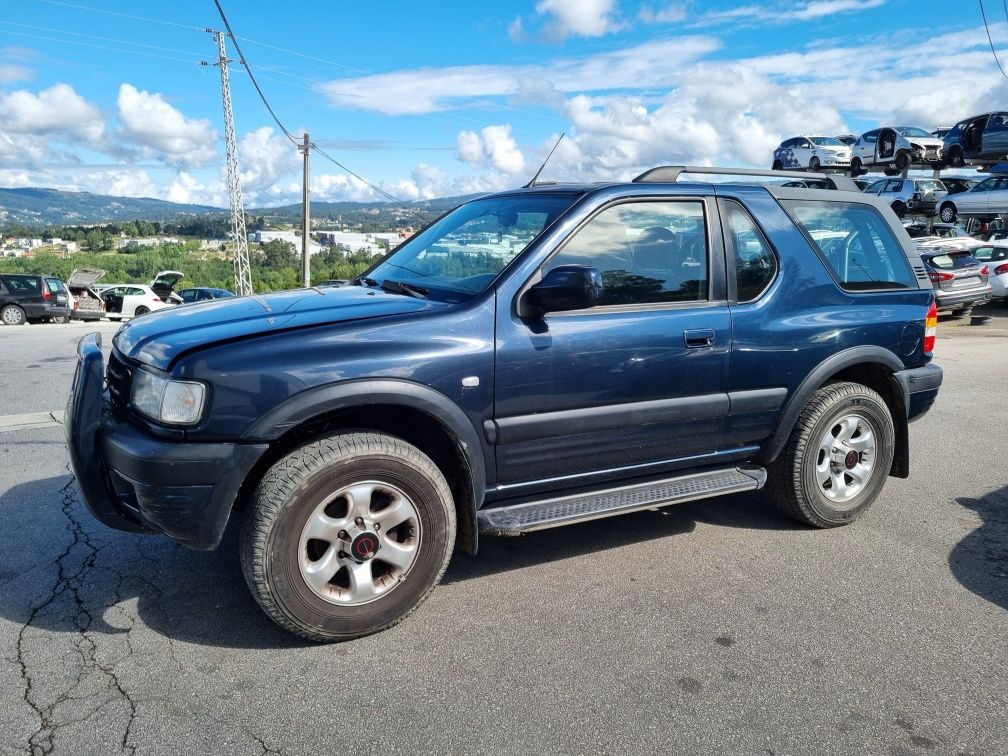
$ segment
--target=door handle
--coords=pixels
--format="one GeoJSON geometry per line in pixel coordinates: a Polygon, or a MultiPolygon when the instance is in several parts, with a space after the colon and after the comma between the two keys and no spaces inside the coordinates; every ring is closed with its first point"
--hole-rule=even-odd
{"type": "Polygon", "coordinates": [[[700,348],[713,346],[715,342],[715,332],[711,329],[698,329],[694,330],[686,330],[684,334],[686,348],[700,348]]]}

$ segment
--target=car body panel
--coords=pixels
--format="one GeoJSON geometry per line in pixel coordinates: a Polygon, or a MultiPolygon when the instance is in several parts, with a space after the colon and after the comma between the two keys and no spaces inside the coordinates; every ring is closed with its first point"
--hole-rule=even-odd
{"type": "Polygon", "coordinates": [[[886,166],[896,164],[898,155],[902,152],[909,156],[910,164],[938,165],[941,159],[942,140],[935,138],[922,129],[912,127],[888,126],[870,130],[862,134],[851,147],[853,158],[857,158],[863,166],[886,166]]]}
{"type": "Polygon", "coordinates": [[[68,317],[72,311],[71,295],[60,280],[50,276],[34,274],[11,274],[0,274],[0,311],[9,304],[21,307],[28,321],[68,317]]]}
{"type": "Polygon", "coordinates": [[[1001,245],[993,244],[975,248],[972,253],[977,260],[989,267],[989,273],[988,282],[991,287],[993,297],[1008,297],[1008,245],[1001,245]],[[998,274],[998,270],[1003,271],[998,274]]]}

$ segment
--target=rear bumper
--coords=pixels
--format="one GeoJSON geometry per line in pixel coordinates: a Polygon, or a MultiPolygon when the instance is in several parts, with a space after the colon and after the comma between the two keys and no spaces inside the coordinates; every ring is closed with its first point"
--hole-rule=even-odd
{"type": "Polygon", "coordinates": [[[935,364],[928,364],[921,367],[898,371],[893,374],[902,390],[907,408],[907,419],[912,422],[925,414],[933,405],[943,380],[943,370],[935,364]]]}
{"type": "Polygon", "coordinates": [[[987,301],[991,295],[991,289],[989,285],[985,285],[983,288],[977,287],[972,288],[961,291],[947,291],[935,289],[936,302],[938,310],[946,310],[971,304],[981,304],[987,301]]]}
{"type": "Polygon", "coordinates": [[[72,467],[87,507],[98,520],[112,528],[135,532],[158,532],[195,549],[212,549],[219,543],[242,482],[268,447],[262,444],[186,443],[159,439],[126,422],[117,421],[107,406],[102,393],[103,365],[98,334],[88,334],[78,345],[78,367],[65,418],[65,429],[72,467]]]}

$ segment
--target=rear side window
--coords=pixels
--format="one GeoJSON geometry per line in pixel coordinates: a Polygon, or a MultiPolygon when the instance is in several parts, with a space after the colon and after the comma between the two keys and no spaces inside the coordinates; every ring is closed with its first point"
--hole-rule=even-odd
{"type": "Polygon", "coordinates": [[[901,245],[878,210],[870,205],[846,202],[797,200],[783,200],[782,204],[799,226],[805,231],[836,278],[841,288],[847,291],[866,291],[897,288],[919,288],[901,245]]]}
{"type": "Polygon", "coordinates": [[[27,294],[39,292],[39,283],[40,279],[34,276],[10,275],[6,277],[6,282],[10,290],[15,293],[27,294]]]}
{"type": "Polygon", "coordinates": [[[767,288],[774,278],[777,270],[777,260],[769,244],[755,222],[743,208],[734,202],[724,202],[722,207],[725,224],[731,246],[734,251],[737,298],[737,302],[745,302],[754,300],[767,288]]]}
{"type": "Polygon", "coordinates": [[[62,293],[66,290],[63,284],[59,279],[53,278],[46,278],[45,280],[48,288],[51,292],[56,293],[62,293]]]}

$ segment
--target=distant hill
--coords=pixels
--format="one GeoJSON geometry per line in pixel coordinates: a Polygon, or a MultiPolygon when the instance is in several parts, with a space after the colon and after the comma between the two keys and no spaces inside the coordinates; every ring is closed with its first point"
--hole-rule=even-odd
{"type": "Polygon", "coordinates": [[[224,213],[224,209],[201,205],[175,203],[151,198],[135,198],[100,195],[87,192],[73,192],[41,188],[0,188],[0,225],[19,223],[31,226],[87,224],[135,220],[173,220],[185,216],[224,213]]]}
{"type": "MultiPolygon", "coordinates": [[[[33,227],[111,223],[134,220],[165,221],[178,220],[187,216],[217,215],[227,213],[226,209],[202,205],[176,203],[150,198],[130,198],[42,188],[0,188],[0,227],[15,223],[33,227]]],[[[390,202],[312,202],[312,213],[315,218],[335,217],[345,214],[369,213],[414,215],[428,213],[439,214],[452,208],[475,195],[464,197],[442,198],[404,203],[406,210],[390,202]]],[[[263,216],[295,219],[301,216],[301,204],[274,207],[246,208],[246,216],[263,216]]]]}

